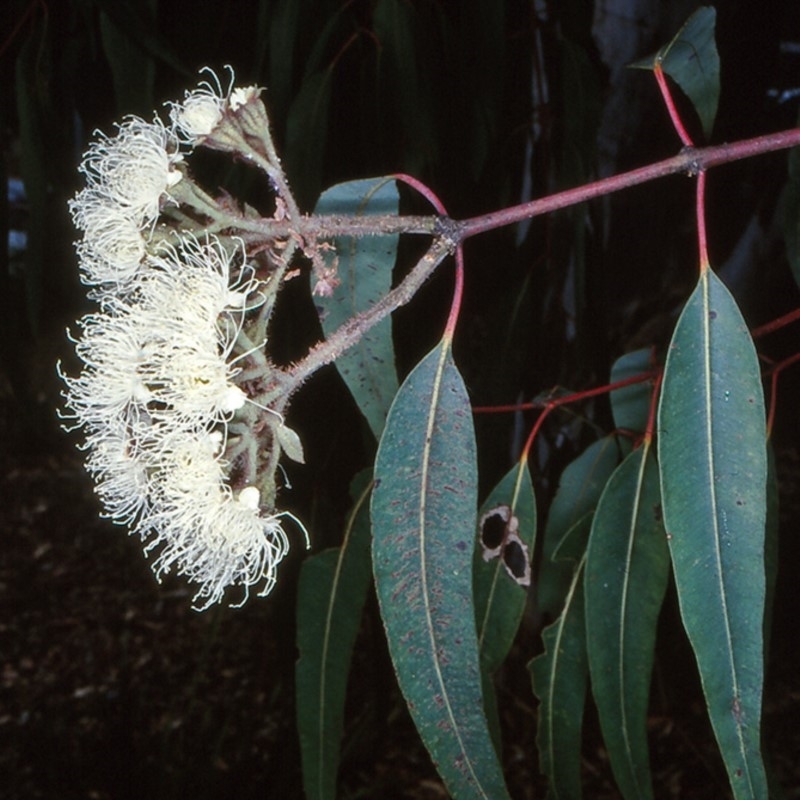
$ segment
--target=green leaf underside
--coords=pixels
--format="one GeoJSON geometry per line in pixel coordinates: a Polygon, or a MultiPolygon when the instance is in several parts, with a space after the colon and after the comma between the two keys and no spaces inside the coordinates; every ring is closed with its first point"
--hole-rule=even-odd
{"type": "Polygon", "coordinates": [[[335,798],[347,679],[351,657],[370,581],[368,492],[370,474],[362,473],[354,479],[352,493],[356,501],[341,548],[329,549],[304,561],[299,582],[297,610],[297,638],[299,657],[296,666],[296,690],[297,722],[301,748],[304,790],[308,800],[331,800],[335,798]]]}
{"type": "Polygon", "coordinates": [[[610,478],[596,510],[588,547],[584,581],[588,656],[592,687],[606,747],[618,787],[625,799],[653,797],[647,745],[646,721],[657,623],[669,576],[669,556],[661,516],[658,467],[650,447],[645,444],[626,458],[610,478]]]}
{"type": "Polygon", "coordinates": [[[704,6],[696,10],[672,40],[664,46],[653,56],[635,63],[634,67],[653,69],[658,63],[664,72],[676,82],[692,103],[700,119],[705,137],[710,137],[717,111],[720,91],[720,62],[714,36],[716,12],[712,7],[704,6]]]}
{"type": "Polygon", "coordinates": [[[764,549],[767,463],[763,397],[758,362],[752,340],[733,298],[712,270],[705,270],[678,320],[666,363],[659,412],[659,454],[664,517],[683,622],[696,656],[709,714],[736,799],[768,796],[760,748],[760,724],[763,671],[762,633],[765,596],[764,549]]]}
{"type": "Polygon", "coordinates": [[[555,554],[565,536],[580,518],[594,510],[607,480],[619,462],[619,446],[615,436],[608,436],[593,443],[576,459],[566,467],[560,479],[559,486],[549,511],[545,528],[540,573],[536,581],[537,601],[542,613],[553,619],[559,616],[562,602],[573,575],[574,563],[558,563],[555,554]]]}
{"type": "Polygon", "coordinates": [[[480,670],[472,591],[472,540],[476,526],[477,486],[476,446],[470,405],[464,384],[453,362],[448,341],[443,341],[416,366],[400,389],[392,405],[378,450],[371,510],[373,530],[373,566],[379,603],[397,679],[419,733],[451,795],[457,798],[508,798],[483,711],[480,670]]]}
{"type": "Polygon", "coordinates": [[[575,569],[565,599],[561,617],[543,631],[544,653],[533,659],[528,666],[532,677],[533,689],[540,702],[538,711],[537,740],[540,770],[549,780],[547,800],[575,800],[581,797],[581,735],[588,669],[586,646],[583,577],[584,557],[575,569]]]}
{"type": "MultiPolygon", "coordinates": [[[[615,425],[618,429],[642,433],[646,427],[649,414],[651,397],[653,390],[651,381],[638,382],[612,391],[609,396],[615,425]]],[[[652,348],[643,348],[626,354],[617,359],[611,368],[610,381],[614,383],[640,375],[652,369],[652,348]]]]}
{"type": "MultiPolygon", "coordinates": [[[[348,320],[366,310],[389,292],[400,235],[362,237],[340,237],[333,240],[334,250],[322,253],[329,268],[337,258],[340,284],[329,297],[319,297],[316,302],[323,330],[326,337],[348,320]]],[[[381,434],[387,413],[398,386],[394,362],[391,321],[387,318],[373,327],[351,348],[336,359],[336,366],[377,439],[381,434]]],[[[325,191],[320,197],[315,209],[315,214],[370,215],[396,215],[399,210],[399,194],[394,180],[379,178],[339,184],[325,191]]]]}

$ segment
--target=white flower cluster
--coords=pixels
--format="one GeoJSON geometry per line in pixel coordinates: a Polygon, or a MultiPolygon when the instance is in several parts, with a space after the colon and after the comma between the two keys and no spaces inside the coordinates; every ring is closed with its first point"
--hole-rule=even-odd
{"type": "Polygon", "coordinates": [[[182,235],[175,246],[156,248],[147,240],[163,201],[182,176],[177,167],[181,160],[176,135],[161,124],[130,118],[120,125],[116,137],[101,136],[87,151],[82,168],[88,184],[71,202],[72,217],[84,236],[78,247],[84,281],[100,287],[94,293],[100,309],[82,318],[75,351],[85,366],[77,378],[64,375],[67,427],[84,431],[88,467],[107,516],[142,536],[146,552],[159,548],[153,567],[157,577],[174,570],[200,586],[194,599],[199,609],[221,600],[227,586],[244,586],[245,598],[257,583],[260,596],[274,587],[276,567],[289,550],[280,515],[262,512],[258,490],[250,485],[233,492],[224,455],[230,420],[249,398],[234,381],[237,371],[233,350],[250,303],[257,302],[258,283],[238,255],[229,253],[218,239],[182,235]]]}
{"type": "MultiPolygon", "coordinates": [[[[226,114],[238,112],[240,109],[258,99],[261,91],[258,87],[233,87],[233,76],[231,71],[231,84],[227,92],[223,91],[218,77],[212,70],[208,70],[212,80],[202,82],[197,89],[186,92],[184,102],[171,104],[170,116],[175,134],[183,141],[193,145],[204,142],[219,128],[226,114]]],[[[210,146],[219,146],[221,142],[208,142],[210,146]]]]}
{"type": "Polygon", "coordinates": [[[136,278],[146,255],[146,236],[157,219],[162,201],[169,196],[169,190],[182,179],[183,173],[177,168],[183,157],[179,150],[177,137],[158,120],[152,123],[131,116],[119,126],[116,136],[110,137],[100,134],[84,156],[81,170],[86,177],[87,185],[69,204],[74,223],[83,234],[78,250],[83,278],[86,283],[107,287],[116,292],[125,291],[136,278]]]}

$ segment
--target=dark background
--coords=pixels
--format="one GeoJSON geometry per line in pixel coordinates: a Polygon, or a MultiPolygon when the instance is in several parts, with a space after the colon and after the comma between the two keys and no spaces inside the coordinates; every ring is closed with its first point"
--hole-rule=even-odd
{"type": "MultiPolygon", "coordinates": [[[[293,718],[294,601],[302,547],[294,547],[272,596],[237,609],[189,610],[191,592],[177,580],[157,586],[137,542],[102,519],[74,440],[58,429],[56,359],[71,359],[65,328],[89,308],[78,279],[66,201],[80,186],[77,167],[92,132],[131,112],[146,117],[196,84],[199,67],[233,65],[238,85],[261,85],[292,187],[307,211],[323,188],[339,181],[405,170],[432,186],[455,218],[476,215],[673,155],[680,148],[650,74],[623,66],[668,41],[697,4],[690,2],[362,0],[245,0],[226,3],[64,0],[52,2],[6,2],[0,15],[0,88],[4,177],[23,179],[28,198],[2,203],[2,228],[28,232],[27,249],[4,255],[0,274],[0,532],[0,794],[15,798],[302,797],[299,752],[293,718]]],[[[476,406],[527,400],[557,384],[576,389],[604,384],[613,359],[639,346],[664,346],[696,275],[693,183],[677,176],[468,242],[465,304],[455,345],[456,357],[476,406]]],[[[778,153],[715,169],[709,177],[708,220],[712,263],[729,283],[753,327],[797,307],[800,299],[783,250],[781,206],[788,154],[778,153]]],[[[369,602],[354,657],[341,775],[342,797],[445,797],[397,694],[374,604],[369,602]]],[[[711,142],[720,143],[794,126],[799,100],[780,98],[800,77],[800,6],[792,2],[731,2],[717,4],[723,94],[711,142]]],[[[781,495],[781,561],[765,707],[765,738],[787,797],[800,797],[796,564],[800,459],[796,429],[798,377],[789,370],[781,384],[774,438],[781,495]]],[[[308,465],[289,469],[293,488],[280,499],[310,530],[315,551],[339,541],[351,475],[370,462],[374,445],[332,368],[315,377],[294,401],[291,423],[303,436],[308,465]]],[[[728,791],[672,596],[667,599],[655,672],[650,732],[657,797],[723,798],[728,791]]],[[[524,666],[535,645],[523,634],[501,678],[506,770],[514,797],[542,796],[534,758],[535,708],[524,666]]],[[[545,428],[533,468],[542,515],[563,467],[611,421],[603,400],[581,409],[585,424],[556,415],[545,428]]],[[[409,307],[394,316],[398,366],[403,375],[441,335],[451,292],[451,270],[444,266],[409,307]]],[[[306,282],[289,283],[270,341],[280,359],[298,358],[320,333],[306,282]]],[[[512,417],[478,419],[482,485],[487,488],[508,468],[517,440],[512,417]]],[[[587,712],[584,779],[588,797],[616,797],[591,710],[587,712]]],[[[196,167],[211,187],[222,184],[256,200],[259,188],[221,159],[206,157],[196,167]]],[[[781,359],[797,351],[796,326],[757,343],[768,358],[781,359]]],[[[703,141],[693,110],[678,98],[691,132],[703,141]]],[[[425,212],[425,205],[404,192],[404,211],[425,212]]]]}

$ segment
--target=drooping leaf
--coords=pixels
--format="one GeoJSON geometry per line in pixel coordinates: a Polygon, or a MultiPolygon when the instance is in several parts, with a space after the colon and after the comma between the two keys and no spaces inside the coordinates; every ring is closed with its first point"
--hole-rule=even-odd
{"type": "Polygon", "coordinates": [[[527,665],[532,677],[533,690],[540,702],[537,726],[537,745],[541,773],[547,776],[549,782],[547,800],[578,800],[581,796],[581,731],[588,673],[583,586],[584,557],[573,572],[560,617],[543,631],[545,651],[527,665]]]}
{"type": "Polygon", "coordinates": [[[584,557],[592,527],[595,510],[587,512],[574,523],[564,535],[553,553],[552,560],[556,562],[570,562],[573,570],[584,557]]]}
{"type": "Polygon", "coordinates": [[[710,137],[717,111],[720,91],[720,62],[714,36],[716,12],[712,7],[704,6],[696,10],[672,40],[657,51],[655,55],[642,60],[631,66],[653,70],[657,65],[677,83],[692,103],[699,117],[706,137],[710,137]]]}
{"type": "Polygon", "coordinates": [[[560,563],[554,558],[554,554],[564,536],[580,518],[595,508],[606,482],[618,463],[620,452],[618,441],[615,436],[607,436],[591,445],[564,470],[550,508],[545,528],[541,567],[536,583],[537,599],[540,611],[554,620],[560,613],[561,604],[572,579],[574,564],[565,562],[560,563]]]}
{"type": "Polygon", "coordinates": [[[763,621],[765,598],[764,548],[767,468],[764,405],[758,360],[748,329],[729,291],[711,270],[706,268],[678,320],[666,362],[659,412],[659,454],[664,517],[683,622],[696,657],[709,714],[736,799],[768,796],[760,746],[760,726],[763,673],[763,621]]]}
{"type": "MultiPolygon", "coordinates": [[[[329,269],[335,265],[340,284],[331,295],[317,298],[316,303],[324,333],[328,336],[343,323],[372,306],[391,289],[392,275],[400,235],[361,237],[338,237],[333,242],[333,250],[322,252],[329,269]]],[[[388,317],[367,331],[356,345],[336,359],[336,366],[377,439],[381,434],[389,407],[398,387],[394,361],[391,321],[388,317]]],[[[339,184],[325,191],[317,203],[314,213],[358,215],[398,214],[399,198],[395,182],[385,177],[339,184]]]]}
{"type": "Polygon", "coordinates": [[[588,547],[584,582],[588,655],[592,689],[609,758],[619,789],[626,800],[653,797],[647,742],[646,721],[657,623],[669,576],[669,556],[661,516],[658,467],[649,444],[645,443],[622,462],[608,482],[596,510],[588,547]]]}
{"type": "MultiPolygon", "coordinates": [[[[650,381],[638,382],[612,391],[609,396],[615,425],[620,429],[641,433],[645,430],[648,419],[653,388],[650,381]]],[[[623,355],[614,362],[610,375],[610,381],[614,383],[646,373],[652,369],[652,348],[644,348],[623,355]]]]}
{"type": "MultiPolygon", "coordinates": [[[[479,511],[479,524],[473,564],[473,589],[478,639],[482,670],[484,703],[496,748],[499,753],[500,736],[492,674],[498,669],[508,654],[518,630],[528,597],[528,585],[523,585],[509,573],[508,564],[512,558],[517,562],[524,558],[529,579],[531,557],[534,551],[536,528],[536,503],[530,472],[526,462],[514,467],[505,475],[489,495],[479,511]],[[487,527],[502,528],[501,535],[507,538],[500,542],[493,557],[485,558],[486,551],[480,523],[485,517],[487,527]]],[[[516,563],[511,565],[515,570],[523,565],[516,563]]]]}
{"type": "Polygon", "coordinates": [[[304,789],[308,800],[333,800],[336,795],[336,782],[343,725],[345,696],[349,666],[370,579],[368,492],[370,475],[362,473],[354,480],[351,493],[356,503],[348,520],[342,547],[330,549],[306,559],[302,566],[298,591],[297,614],[297,638],[299,657],[296,666],[296,692],[297,722],[301,748],[304,789]]]}
{"type": "MultiPolygon", "coordinates": [[[[479,539],[475,552],[473,568],[474,597],[479,646],[484,667],[490,671],[496,670],[505,659],[516,635],[527,598],[527,587],[511,576],[504,564],[504,541],[497,556],[487,560],[482,553],[479,539]]],[[[480,510],[481,517],[491,510],[501,506],[508,507],[513,524],[507,525],[527,549],[529,562],[535,548],[536,520],[536,503],[530,472],[526,463],[513,467],[494,488],[480,510]]]]}
{"type": "Polygon", "coordinates": [[[380,609],[397,678],[418,731],[452,797],[459,798],[508,798],[483,711],[480,668],[472,591],[472,539],[476,526],[477,486],[476,446],[470,405],[464,384],[453,362],[449,342],[443,341],[414,368],[400,389],[392,405],[378,450],[372,503],[373,565],[380,609]]]}

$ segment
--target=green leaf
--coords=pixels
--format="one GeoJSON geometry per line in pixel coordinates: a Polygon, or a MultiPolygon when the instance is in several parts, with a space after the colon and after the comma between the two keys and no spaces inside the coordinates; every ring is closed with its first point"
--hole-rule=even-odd
{"type": "Polygon", "coordinates": [[[451,795],[459,799],[508,797],[483,710],[478,648],[472,592],[472,539],[476,526],[477,486],[476,448],[470,403],[463,382],[452,360],[449,342],[444,340],[415,367],[401,387],[391,407],[377,455],[372,507],[374,573],[381,613],[398,682],[420,735],[451,795]]]}
{"type": "MultiPolygon", "coordinates": [[[[479,528],[473,563],[474,596],[479,647],[484,667],[490,671],[496,670],[506,658],[517,632],[527,599],[527,588],[511,577],[503,564],[502,552],[488,560],[483,555],[479,528]]],[[[530,472],[526,462],[515,466],[506,474],[492,491],[480,510],[481,518],[497,507],[507,507],[511,515],[505,529],[515,534],[528,550],[528,562],[533,554],[536,530],[536,503],[530,472]]]]}
{"type": "Polygon", "coordinates": [[[596,510],[588,547],[584,581],[588,655],[592,689],[610,762],[621,793],[627,799],[653,797],[648,755],[646,723],[657,623],[669,576],[669,556],[661,515],[658,467],[649,444],[645,444],[622,461],[608,482],[596,510]]]}
{"type": "Polygon", "coordinates": [[[606,482],[618,463],[620,451],[616,436],[607,436],[591,445],[564,470],[550,508],[544,533],[541,570],[537,580],[537,599],[540,611],[554,620],[560,613],[562,602],[573,575],[574,564],[557,562],[554,555],[561,541],[579,519],[595,508],[606,482]]]}
{"type": "MultiPolygon", "coordinates": [[[[651,381],[638,382],[612,391],[609,396],[615,425],[619,429],[637,432],[645,431],[649,415],[653,388],[651,381]]],[[[652,370],[653,366],[652,348],[644,348],[623,355],[614,362],[610,375],[610,381],[614,383],[643,374],[652,370]]]]}
{"type": "Polygon", "coordinates": [[[583,586],[584,556],[574,571],[565,599],[561,616],[542,632],[545,651],[527,665],[532,677],[533,690],[540,702],[538,713],[537,736],[540,770],[549,780],[547,800],[576,800],[581,797],[581,731],[588,673],[583,586]]]}
{"type": "Polygon", "coordinates": [[[760,748],[760,724],[763,675],[763,621],[765,598],[765,520],[767,463],[764,407],[758,360],[748,329],[729,291],[709,268],[705,270],[678,320],[666,363],[659,412],[659,453],[664,516],[683,622],[696,656],[710,717],[736,799],[768,796],[760,748]]]}
{"type": "Polygon", "coordinates": [[[484,704],[496,748],[499,752],[500,738],[495,692],[491,676],[500,666],[508,654],[518,630],[528,597],[528,584],[522,585],[509,574],[504,564],[508,543],[492,549],[498,552],[487,560],[482,542],[480,521],[486,518],[494,534],[498,520],[504,529],[503,534],[509,537],[515,558],[523,551],[520,542],[527,550],[528,574],[534,549],[536,529],[536,503],[530,472],[526,461],[514,467],[506,474],[492,491],[480,510],[478,532],[473,562],[473,588],[479,649],[481,660],[484,704]]]}
{"type": "Polygon", "coordinates": [[[692,103],[699,117],[706,137],[711,135],[718,106],[720,90],[720,63],[714,37],[716,10],[705,5],[695,11],[672,40],[657,51],[655,55],[631,65],[638,68],[654,69],[657,65],[677,83],[692,103]]]}
{"type": "MultiPolygon", "coordinates": [[[[328,269],[336,267],[340,284],[330,296],[317,298],[316,303],[324,333],[328,336],[344,323],[371,307],[391,289],[393,269],[400,235],[363,237],[338,237],[333,241],[333,251],[322,251],[328,269]]],[[[381,434],[390,405],[398,387],[394,361],[391,321],[388,317],[368,331],[355,345],[336,359],[336,366],[377,439],[381,434]]],[[[315,214],[370,215],[382,214],[397,215],[399,208],[399,196],[395,181],[387,178],[351,181],[334,186],[322,194],[315,208],[315,214]]]]}
{"type": "Polygon", "coordinates": [[[304,789],[308,800],[333,800],[336,795],[336,781],[343,724],[345,695],[350,662],[370,579],[368,495],[369,491],[369,474],[361,473],[353,482],[352,492],[356,502],[348,521],[342,547],[327,550],[304,561],[299,581],[297,611],[297,638],[299,657],[296,666],[296,692],[297,722],[301,749],[304,789]]]}
{"type": "Polygon", "coordinates": [[[774,449],[768,441],[767,455],[768,459],[767,480],[767,495],[765,537],[765,600],[764,623],[764,660],[766,669],[769,659],[774,609],[775,593],[778,573],[780,520],[779,515],[779,489],[774,449]]]}

